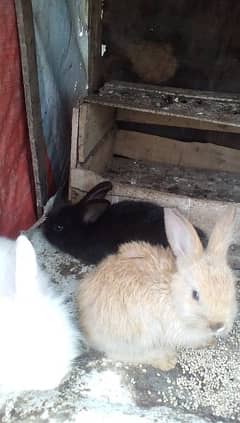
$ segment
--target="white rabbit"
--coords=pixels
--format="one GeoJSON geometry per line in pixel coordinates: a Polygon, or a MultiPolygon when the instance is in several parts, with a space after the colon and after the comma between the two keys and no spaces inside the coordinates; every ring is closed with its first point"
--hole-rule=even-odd
{"type": "Polygon", "coordinates": [[[174,367],[177,359],[176,352],[177,347],[200,347],[212,343],[216,336],[226,334],[231,330],[237,309],[234,275],[227,263],[227,252],[232,236],[235,213],[234,208],[229,208],[217,223],[210,237],[207,249],[204,250],[197,234],[191,223],[178,212],[170,209],[164,210],[166,232],[171,249],[151,245],[144,242],[133,242],[122,245],[117,253],[103,260],[94,271],[89,273],[80,284],[78,294],[79,322],[89,346],[106,353],[109,358],[125,361],[150,364],[163,370],[168,370],[174,367]]]}
{"type": "Polygon", "coordinates": [[[24,235],[20,235],[16,241],[0,238],[0,354],[0,391],[39,390],[51,389],[57,387],[70,370],[72,361],[78,355],[78,331],[74,326],[63,303],[63,299],[55,294],[48,285],[48,277],[38,266],[34,249],[30,242],[24,235]]]}

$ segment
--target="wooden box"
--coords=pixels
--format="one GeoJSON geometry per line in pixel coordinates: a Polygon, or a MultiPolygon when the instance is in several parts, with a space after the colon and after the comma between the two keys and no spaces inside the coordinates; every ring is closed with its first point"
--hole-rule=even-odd
{"type": "Polygon", "coordinates": [[[239,122],[231,120],[232,116],[221,114],[221,119],[213,118],[223,101],[228,101],[232,108],[240,106],[238,98],[229,100],[214,96],[212,100],[203,93],[188,92],[175,89],[163,92],[160,88],[115,82],[107,84],[96,94],[89,95],[73,112],[72,129],[72,141],[69,198],[74,202],[95,184],[104,179],[110,179],[114,185],[112,196],[114,202],[125,198],[150,200],[166,206],[179,208],[190,220],[208,233],[212,228],[214,223],[225,207],[231,203],[237,208],[238,220],[236,231],[236,242],[240,237],[240,173],[240,150],[212,143],[186,142],[151,134],[139,130],[139,125],[153,125],[155,129],[165,127],[186,127],[211,132],[214,139],[217,132],[231,134],[232,143],[239,134],[239,122]],[[166,100],[168,94],[166,107],[155,106],[166,100]],[[193,116],[194,103],[199,111],[193,116]],[[179,97],[182,101],[179,108],[179,97]]]}
{"type": "Polygon", "coordinates": [[[118,201],[125,198],[150,200],[166,206],[179,208],[190,220],[208,233],[224,208],[231,203],[237,208],[236,242],[240,240],[240,97],[236,94],[226,94],[152,85],[139,83],[116,81],[105,82],[102,73],[102,46],[103,12],[101,0],[88,0],[89,39],[88,82],[88,94],[73,111],[72,124],[72,138],[69,198],[74,202],[97,183],[104,179],[110,179],[113,183],[112,201],[118,201]]]}

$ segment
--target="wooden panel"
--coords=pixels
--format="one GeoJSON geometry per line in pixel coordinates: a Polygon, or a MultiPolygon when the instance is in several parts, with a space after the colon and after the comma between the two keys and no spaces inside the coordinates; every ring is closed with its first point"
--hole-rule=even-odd
{"type": "Polygon", "coordinates": [[[73,108],[72,117],[72,123],[71,144],[71,152],[70,163],[69,178],[68,193],[68,197],[71,198],[71,170],[76,168],[77,167],[78,157],[78,140],[79,122],[80,107],[75,107],[73,108]]]}
{"type": "Polygon", "coordinates": [[[129,110],[118,108],[116,114],[116,121],[133,122],[148,124],[167,126],[171,126],[183,128],[190,128],[199,130],[203,130],[233,133],[239,134],[239,128],[229,127],[221,123],[214,122],[214,126],[211,122],[200,121],[196,120],[193,121],[192,118],[182,117],[177,116],[160,114],[156,114],[138,111],[129,110]]]}
{"type": "Polygon", "coordinates": [[[115,131],[111,129],[97,145],[93,152],[89,155],[88,159],[84,162],[83,167],[86,169],[88,169],[98,173],[101,173],[106,170],[107,165],[111,159],[112,157],[113,147],[113,143],[115,135],[115,131]]]}
{"type": "Polygon", "coordinates": [[[101,50],[102,28],[101,14],[102,10],[102,0],[88,0],[88,28],[89,32],[88,41],[88,92],[91,93],[95,91],[99,88],[101,77],[101,71],[100,73],[101,65],[101,50]]]}
{"type": "Polygon", "coordinates": [[[115,81],[111,83],[107,83],[99,90],[99,94],[93,94],[86,98],[86,102],[106,105],[121,109],[143,112],[172,118],[172,124],[176,127],[178,121],[186,122],[184,126],[188,125],[189,127],[198,129],[221,130],[227,132],[231,132],[240,133],[240,99],[238,95],[232,95],[181,89],[140,84],[126,83],[115,81]]]}
{"type": "MultiPolygon", "coordinates": [[[[125,199],[152,201],[164,207],[172,207],[177,208],[195,225],[205,231],[209,236],[217,219],[230,204],[237,208],[237,216],[235,228],[235,238],[234,242],[239,243],[240,241],[240,203],[230,203],[223,201],[204,200],[195,198],[191,198],[183,196],[149,189],[129,184],[123,184],[113,181],[114,185],[112,193],[112,201],[115,202],[121,201],[125,199]]],[[[101,176],[93,172],[80,169],[76,169],[73,176],[72,195],[72,200],[75,201],[82,196],[82,192],[86,192],[96,184],[105,179],[101,176]]]]}
{"type": "Polygon", "coordinates": [[[41,120],[40,102],[39,93],[35,47],[35,41],[33,23],[31,0],[15,0],[15,4],[21,53],[22,70],[24,87],[26,109],[29,133],[30,144],[35,190],[37,213],[38,217],[42,216],[43,207],[47,200],[47,180],[46,157],[46,150],[43,135],[41,120]]]}
{"type": "Polygon", "coordinates": [[[113,156],[104,175],[116,183],[116,182],[129,184],[159,191],[166,192],[192,198],[204,199],[230,202],[234,202],[238,203],[240,198],[240,186],[239,182],[240,178],[239,173],[231,173],[222,171],[218,171],[206,169],[200,169],[189,167],[185,167],[169,164],[162,164],[154,162],[134,160],[117,156],[113,156]]]}
{"type": "Polygon", "coordinates": [[[104,172],[107,168],[107,166],[111,159],[112,158],[113,144],[115,134],[115,130],[110,130],[105,136],[98,144],[94,150],[83,164],[78,164],[78,168],[71,168],[70,173],[69,195],[69,199],[73,201],[76,199],[72,197],[72,192],[73,188],[79,188],[87,190],[90,189],[93,185],[98,183],[101,179],[100,174],[104,172]]]}
{"type": "Polygon", "coordinates": [[[76,193],[75,194],[73,198],[71,195],[70,199],[74,202],[78,197],[77,193],[78,191],[82,192],[86,192],[92,188],[95,185],[104,180],[104,178],[100,176],[101,175],[90,170],[87,170],[82,168],[78,168],[76,169],[72,169],[71,174],[71,191],[76,193]]]}
{"type": "Polygon", "coordinates": [[[193,224],[198,226],[209,235],[217,219],[230,204],[237,208],[237,219],[235,231],[235,241],[240,242],[240,203],[230,203],[223,201],[204,200],[195,198],[191,198],[183,196],[154,190],[150,190],[142,187],[126,184],[114,183],[113,195],[114,195],[118,202],[123,199],[133,199],[137,200],[139,199],[156,202],[164,207],[177,207],[193,224]]]}
{"type": "Polygon", "coordinates": [[[84,162],[90,153],[109,130],[113,127],[114,123],[114,115],[115,111],[111,108],[102,106],[83,103],[80,107],[79,131],[78,146],[78,159],[80,163],[84,162]]]}
{"type": "Polygon", "coordinates": [[[73,107],[72,118],[72,125],[71,144],[71,161],[70,166],[71,168],[75,168],[77,166],[78,156],[78,141],[79,121],[79,111],[80,111],[79,107],[75,107],[74,109],[73,107]]]}
{"type": "Polygon", "coordinates": [[[145,160],[171,164],[188,167],[192,167],[233,172],[240,172],[240,151],[212,144],[204,144],[197,142],[188,143],[166,138],[141,133],[132,131],[128,131],[118,130],[116,137],[116,141],[114,145],[114,154],[138,160],[145,160]]]}

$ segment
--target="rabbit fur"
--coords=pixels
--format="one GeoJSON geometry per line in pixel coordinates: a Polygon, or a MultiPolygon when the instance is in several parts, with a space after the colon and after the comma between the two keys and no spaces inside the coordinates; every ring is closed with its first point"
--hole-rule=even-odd
{"type": "Polygon", "coordinates": [[[79,323],[89,346],[103,352],[111,359],[139,363],[146,363],[166,371],[175,367],[177,359],[176,351],[178,347],[189,347],[198,348],[212,343],[216,336],[225,335],[231,330],[237,310],[234,275],[227,262],[227,251],[232,239],[235,211],[231,206],[217,222],[210,237],[208,247],[204,250],[196,231],[189,221],[176,210],[164,209],[166,232],[171,249],[158,246],[153,246],[145,242],[132,242],[122,245],[117,253],[109,256],[100,263],[95,270],[86,275],[80,284],[77,299],[79,314],[79,323]]]}
{"type": "Polygon", "coordinates": [[[78,355],[78,329],[73,325],[63,302],[63,298],[55,294],[49,286],[47,276],[38,266],[34,249],[30,242],[24,235],[20,235],[15,241],[0,237],[0,337],[1,341],[0,356],[0,391],[42,390],[51,389],[57,387],[70,370],[72,361],[78,355]]]}
{"type": "MultiPolygon", "coordinates": [[[[76,205],[67,205],[53,208],[48,214],[47,218],[42,227],[44,234],[49,241],[63,251],[70,254],[88,264],[96,264],[108,255],[117,252],[119,245],[126,242],[133,241],[145,241],[149,242],[153,245],[159,245],[168,246],[168,242],[164,226],[163,207],[153,203],[144,201],[121,201],[118,203],[112,204],[104,198],[107,193],[112,187],[111,182],[105,181],[95,186],[76,205]]],[[[197,229],[201,239],[205,240],[205,234],[199,229],[197,229]]]]}

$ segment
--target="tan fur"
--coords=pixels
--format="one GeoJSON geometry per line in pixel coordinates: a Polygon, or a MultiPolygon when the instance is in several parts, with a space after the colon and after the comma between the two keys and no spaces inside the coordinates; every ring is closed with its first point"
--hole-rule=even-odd
{"type": "Polygon", "coordinates": [[[229,232],[229,228],[234,220],[236,216],[236,208],[230,205],[227,210],[218,221],[214,228],[209,241],[208,247],[208,251],[213,254],[217,254],[218,256],[222,255],[223,257],[226,255],[228,247],[231,241],[232,235],[230,230],[229,232]]]}
{"type": "Polygon", "coordinates": [[[132,66],[132,70],[136,73],[141,80],[147,83],[158,84],[163,81],[166,81],[174,76],[177,68],[177,61],[173,53],[173,49],[170,45],[165,43],[145,41],[141,40],[141,41],[134,43],[128,42],[125,47],[125,54],[132,66]]]}
{"type": "MultiPolygon", "coordinates": [[[[176,348],[180,346],[197,347],[211,343],[215,334],[209,326],[223,321],[226,334],[231,330],[236,311],[236,299],[233,275],[223,255],[219,253],[218,245],[221,241],[219,223],[215,228],[209,242],[210,249],[199,251],[199,240],[192,225],[177,212],[165,210],[166,227],[170,244],[177,255],[176,259],[171,250],[141,242],[133,242],[122,245],[117,254],[109,256],[99,264],[95,270],[86,275],[80,284],[78,295],[79,318],[80,326],[90,346],[106,353],[110,358],[134,362],[149,363],[166,371],[176,365],[176,348]],[[200,301],[196,302],[192,297],[192,289],[199,291],[200,301]]],[[[225,252],[230,241],[230,234],[233,228],[234,213],[228,220],[228,235],[225,239],[225,252]]]]}

